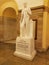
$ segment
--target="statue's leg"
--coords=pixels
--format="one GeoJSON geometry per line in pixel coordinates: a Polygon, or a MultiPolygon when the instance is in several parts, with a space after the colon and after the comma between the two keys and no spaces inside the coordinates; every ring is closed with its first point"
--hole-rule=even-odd
{"type": "Polygon", "coordinates": [[[20,36],[23,37],[25,36],[25,30],[24,26],[20,26],[20,36]]]}
{"type": "Polygon", "coordinates": [[[23,21],[22,25],[21,23],[20,26],[20,36],[22,37],[26,37],[26,24],[24,22],[26,21],[23,21]]]}
{"type": "Polygon", "coordinates": [[[20,37],[22,37],[22,30],[20,26],[20,37]]]}
{"type": "Polygon", "coordinates": [[[31,21],[27,20],[26,25],[26,36],[29,36],[30,34],[30,22],[31,21]]]}

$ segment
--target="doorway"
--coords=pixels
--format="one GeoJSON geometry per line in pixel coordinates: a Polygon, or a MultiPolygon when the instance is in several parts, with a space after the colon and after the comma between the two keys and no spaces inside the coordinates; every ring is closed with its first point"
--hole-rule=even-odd
{"type": "Polygon", "coordinates": [[[6,8],[3,13],[3,17],[4,27],[4,34],[3,32],[4,36],[4,41],[6,41],[15,40],[17,36],[17,28],[16,30],[17,23],[16,16],[16,12],[13,8],[9,7],[10,8],[6,8]]]}

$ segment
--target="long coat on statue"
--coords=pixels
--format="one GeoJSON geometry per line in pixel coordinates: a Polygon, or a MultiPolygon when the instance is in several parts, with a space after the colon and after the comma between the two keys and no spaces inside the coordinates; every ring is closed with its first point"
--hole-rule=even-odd
{"type": "Polygon", "coordinates": [[[22,10],[21,17],[23,14],[23,17],[22,22],[20,19],[20,35],[21,37],[25,37],[32,36],[33,32],[32,34],[31,26],[33,26],[31,22],[33,22],[30,18],[29,13],[31,15],[32,14],[30,8],[25,8],[22,10]]]}

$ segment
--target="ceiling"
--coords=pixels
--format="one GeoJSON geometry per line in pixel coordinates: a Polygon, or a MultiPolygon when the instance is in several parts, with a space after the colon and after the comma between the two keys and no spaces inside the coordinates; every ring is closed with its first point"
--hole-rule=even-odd
{"type": "Polygon", "coordinates": [[[39,1],[35,0],[0,0],[0,7],[5,3],[7,2],[14,1],[18,3],[18,8],[21,9],[23,8],[23,3],[24,1],[28,2],[28,6],[31,7],[33,7],[43,5],[43,0],[37,0],[39,1]]]}
{"type": "Polygon", "coordinates": [[[13,1],[11,0],[0,0],[0,6],[6,2],[13,1]]]}

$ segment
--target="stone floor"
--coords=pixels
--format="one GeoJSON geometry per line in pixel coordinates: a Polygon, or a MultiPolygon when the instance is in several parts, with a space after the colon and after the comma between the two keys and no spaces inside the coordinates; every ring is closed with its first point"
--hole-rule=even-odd
{"type": "Polygon", "coordinates": [[[47,52],[44,52],[40,53],[42,52],[37,52],[37,54],[33,60],[31,61],[30,61],[17,57],[14,56],[15,46],[15,44],[10,44],[4,43],[0,43],[0,65],[49,65],[49,50],[45,51],[47,52]]]}

